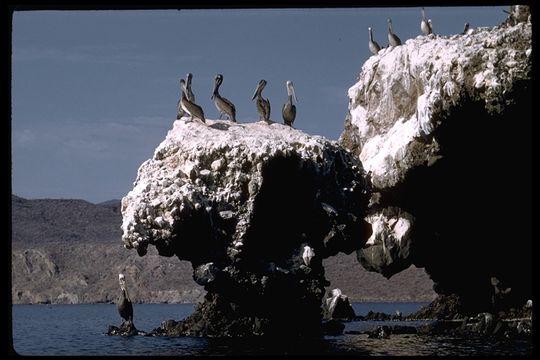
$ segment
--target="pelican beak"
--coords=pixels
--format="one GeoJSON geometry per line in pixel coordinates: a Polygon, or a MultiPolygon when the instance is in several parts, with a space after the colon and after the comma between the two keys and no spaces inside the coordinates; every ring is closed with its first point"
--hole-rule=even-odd
{"type": "Polygon", "coordinates": [[[259,84],[256,89],[253,95],[252,100],[254,100],[257,95],[260,88],[260,84],[259,84]]]}
{"type": "Polygon", "coordinates": [[[291,87],[292,93],[296,102],[298,102],[295,92],[293,85],[291,85],[291,87]]]}

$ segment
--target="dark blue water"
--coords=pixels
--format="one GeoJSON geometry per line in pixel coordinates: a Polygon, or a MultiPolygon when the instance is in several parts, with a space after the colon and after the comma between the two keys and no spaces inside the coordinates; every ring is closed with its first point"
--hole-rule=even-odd
{"type": "MultiPolygon", "coordinates": [[[[13,305],[13,344],[15,351],[22,355],[224,355],[257,354],[345,354],[368,355],[516,355],[531,354],[531,344],[527,342],[513,341],[500,341],[478,338],[432,337],[416,335],[393,335],[386,339],[370,339],[364,334],[357,335],[347,334],[310,340],[281,339],[280,341],[261,339],[247,341],[240,339],[211,339],[188,337],[152,337],[136,336],[128,338],[104,335],[110,325],[119,325],[121,321],[114,304],[94,304],[90,305],[13,305]]],[[[193,304],[134,304],[135,324],[139,330],[149,331],[159,326],[162,321],[168,319],[181,319],[189,315],[193,310],[193,304]]],[[[365,315],[369,310],[389,313],[393,314],[397,309],[406,315],[419,309],[425,303],[357,303],[352,305],[358,315],[365,315]]],[[[361,331],[382,325],[403,325],[416,326],[423,322],[374,322],[347,322],[345,331],[361,331]]]]}

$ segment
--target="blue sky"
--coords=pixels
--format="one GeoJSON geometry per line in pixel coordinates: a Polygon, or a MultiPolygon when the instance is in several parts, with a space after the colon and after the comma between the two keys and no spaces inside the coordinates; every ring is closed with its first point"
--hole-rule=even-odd
{"type": "MultiPolygon", "coordinates": [[[[14,194],[27,198],[78,198],[95,203],[125,196],[131,189],[139,165],[152,156],[155,148],[165,137],[175,120],[180,78],[189,72],[193,73],[193,91],[207,118],[216,119],[219,114],[210,98],[215,74],[220,73],[225,77],[219,92],[235,104],[239,123],[257,121],[258,116],[252,95],[260,79],[266,79],[268,84],[263,93],[271,102],[271,120],[282,122],[281,108],[287,97],[285,81],[293,80],[298,100],[295,127],[303,131],[336,140],[342,132],[348,104],[347,89],[354,84],[363,64],[369,56],[367,26],[373,27],[375,40],[383,47],[387,44],[387,17],[392,18],[394,31],[403,41],[420,35],[420,7],[403,8],[216,10],[61,11],[27,11],[14,13],[12,39],[12,188],[14,194]]],[[[492,7],[426,7],[426,16],[432,19],[434,32],[441,35],[460,33],[466,21],[473,27],[498,25],[505,19],[504,6],[492,7]]]]}

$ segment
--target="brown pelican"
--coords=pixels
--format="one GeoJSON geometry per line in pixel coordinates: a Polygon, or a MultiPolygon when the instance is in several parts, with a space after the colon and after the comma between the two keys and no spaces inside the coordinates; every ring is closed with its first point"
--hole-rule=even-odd
{"type": "Polygon", "coordinates": [[[192,76],[193,76],[192,73],[188,73],[186,76],[186,83],[185,87],[186,91],[186,96],[188,100],[194,103],[195,103],[196,100],[191,88],[192,76]]]}
{"type": "MultiPolygon", "coordinates": [[[[181,117],[185,115],[185,113],[183,109],[182,110],[181,101],[181,96],[177,103],[177,115],[176,119],[181,119],[181,117]]],[[[181,91],[182,93],[182,88],[181,91]]]]}
{"type": "Polygon", "coordinates": [[[304,249],[302,257],[305,265],[308,266],[310,266],[311,259],[316,255],[311,247],[306,245],[305,247],[304,245],[304,249]]]}
{"type": "Polygon", "coordinates": [[[421,30],[424,35],[428,35],[432,33],[432,31],[431,20],[426,21],[424,8],[422,7],[421,11],[422,13],[421,30]]]}
{"type": "Polygon", "coordinates": [[[369,39],[369,48],[372,53],[372,54],[376,54],[380,51],[380,47],[378,43],[373,40],[372,32],[372,28],[370,27],[368,27],[369,39]]]}
{"type": "Polygon", "coordinates": [[[129,323],[133,323],[133,308],[132,303],[129,297],[125,281],[125,278],[123,274],[119,274],[119,282],[121,289],[121,294],[118,301],[117,306],[118,311],[120,315],[123,319],[129,323]]]}
{"type": "Polygon", "coordinates": [[[393,33],[392,27],[392,23],[391,19],[388,19],[388,39],[390,46],[394,47],[397,46],[401,45],[401,41],[397,35],[393,33]]]}
{"type": "Polygon", "coordinates": [[[182,89],[181,102],[181,106],[184,111],[190,115],[191,119],[195,118],[199,118],[205,124],[205,120],[204,113],[201,107],[193,102],[187,99],[186,95],[187,91],[186,86],[184,79],[181,79],[180,81],[182,89]]]}
{"type": "Polygon", "coordinates": [[[469,30],[469,24],[467,21],[464,26],[464,28],[462,34],[463,35],[467,34],[467,33],[469,30]]]}
{"type": "Polygon", "coordinates": [[[271,109],[270,107],[270,103],[268,99],[264,99],[261,94],[263,90],[267,83],[263,78],[259,83],[252,98],[253,101],[257,97],[256,105],[258,111],[260,115],[260,119],[266,121],[270,121],[270,113],[271,109]]]}
{"type": "Polygon", "coordinates": [[[219,119],[221,119],[222,115],[225,114],[228,116],[229,120],[236,122],[236,112],[234,104],[227,99],[223,97],[219,94],[219,88],[223,81],[223,75],[218,73],[215,77],[215,81],[213,93],[211,97],[214,101],[217,108],[220,113],[219,119]]]}
{"type": "Polygon", "coordinates": [[[284,124],[292,127],[294,121],[296,116],[296,107],[292,101],[293,95],[296,102],[298,102],[294,90],[292,81],[287,81],[286,84],[288,96],[288,101],[283,105],[282,110],[282,115],[284,120],[284,124]]]}

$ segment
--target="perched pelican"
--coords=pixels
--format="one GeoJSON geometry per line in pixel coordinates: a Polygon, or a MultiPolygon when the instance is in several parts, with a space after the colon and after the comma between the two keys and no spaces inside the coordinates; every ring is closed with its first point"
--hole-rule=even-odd
{"type": "Polygon", "coordinates": [[[220,113],[220,120],[223,114],[225,114],[229,117],[229,119],[236,123],[236,112],[234,104],[227,99],[223,97],[219,94],[219,88],[223,81],[223,75],[218,73],[215,77],[215,80],[213,94],[211,97],[214,101],[217,108],[220,113]]]}
{"type": "Polygon", "coordinates": [[[188,100],[194,103],[195,103],[196,100],[191,88],[192,76],[193,76],[192,73],[188,73],[186,76],[186,83],[185,87],[186,91],[186,96],[188,100]]]}
{"type": "Polygon", "coordinates": [[[380,51],[380,47],[378,43],[373,40],[372,32],[372,28],[370,27],[368,27],[369,39],[369,48],[372,54],[376,54],[380,51]]]}
{"type": "Polygon", "coordinates": [[[267,83],[263,78],[259,83],[252,98],[253,101],[257,97],[256,105],[258,111],[260,115],[261,121],[270,121],[270,103],[268,99],[264,99],[261,94],[263,90],[267,83]]]}
{"type": "Polygon", "coordinates": [[[424,35],[428,35],[432,33],[431,20],[426,21],[424,8],[422,7],[421,11],[422,13],[421,30],[424,35]]]}
{"type": "Polygon", "coordinates": [[[464,26],[464,28],[462,34],[463,35],[467,34],[469,30],[469,24],[467,21],[464,26]]]}
{"type": "Polygon", "coordinates": [[[292,101],[293,95],[296,102],[298,102],[295,93],[292,81],[287,81],[286,84],[288,96],[288,101],[283,105],[282,110],[282,115],[284,120],[284,124],[292,127],[294,121],[296,116],[296,107],[292,101]]]}
{"type": "Polygon", "coordinates": [[[401,45],[401,41],[397,35],[393,33],[392,27],[392,23],[391,19],[388,19],[388,39],[390,46],[394,47],[397,46],[401,45]]]}
{"type": "Polygon", "coordinates": [[[310,265],[311,259],[316,255],[311,247],[306,245],[305,247],[304,245],[304,249],[302,257],[305,265],[308,266],[310,265]]]}
{"type": "Polygon", "coordinates": [[[193,102],[187,99],[186,95],[187,91],[186,86],[184,79],[181,79],[180,81],[182,89],[181,102],[181,106],[184,111],[190,115],[191,119],[195,117],[201,119],[204,124],[205,120],[204,113],[201,107],[193,102]]]}
{"type": "Polygon", "coordinates": [[[133,308],[132,303],[129,297],[125,281],[125,278],[123,274],[119,274],[119,282],[121,289],[121,294],[117,304],[117,308],[120,315],[125,321],[132,323],[133,319],[133,308]]]}

